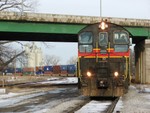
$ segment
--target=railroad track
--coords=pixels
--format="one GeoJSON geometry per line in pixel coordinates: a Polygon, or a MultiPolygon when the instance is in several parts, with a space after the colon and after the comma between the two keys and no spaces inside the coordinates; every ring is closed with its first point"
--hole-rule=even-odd
{"type": "Polygon", "coordinates": [[[119,97],[92,97],[91,96],[90,101],[85,101],[88,103],[83,103],[85,104],[81,106],[80,104],[78,107],[79,108],[74,109],[74,112],[73,110],[68,113],[113,113],[113,111],[119,99],[119,97]]]}
{"type": "Polygon", "coordinates": [[[106,113],[113,113],[115,107],[119,99],[119,97],[116,97],[116,98],[108,108],[106,113]]]}

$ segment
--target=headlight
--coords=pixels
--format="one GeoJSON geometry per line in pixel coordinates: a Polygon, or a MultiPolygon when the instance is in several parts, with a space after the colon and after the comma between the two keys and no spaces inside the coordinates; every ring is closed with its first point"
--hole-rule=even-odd
{"type": "Polygon", "coordinates": [[[100,81],[100,84],[103,84],[104,82],[105,81],[100,81]]]}
{"type": "Polygon", "coordinates": [[[88,71],[87,74],[88,77],[91,77],[92,73],[91,75],[91,72],[88,71]]]}
{"type": "Polygon", "coordinates": [[[103,30],[104,30],[109,27],[108,26],[104,21],[103,21],[101,22],[100,23],[99,28],[103,30]]]}
{"type": "Polygon", "coordinates": [[[118,72],[114,72],[114,76],[116,77],[120,74],[118,72]]]}

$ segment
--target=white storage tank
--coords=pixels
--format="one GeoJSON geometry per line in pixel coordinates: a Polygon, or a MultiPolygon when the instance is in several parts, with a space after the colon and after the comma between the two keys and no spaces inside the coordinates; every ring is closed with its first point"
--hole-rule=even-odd
{"type": "Polygon", "coordinates": [[[31,46],[31,44],[27,44],[25,47],[25,53],[27,56],[27,66],[30,67],[43,66],[42,63],[42,52],[41,48],[39,48],[35,45],[34,41],[31,46]]]}
{"type": "Polygon", "coordinates": [[[37,48],[36,53],[35,51],[35,56],[36,66],[42,66],[42,52],[41,48],[37,48]]]}

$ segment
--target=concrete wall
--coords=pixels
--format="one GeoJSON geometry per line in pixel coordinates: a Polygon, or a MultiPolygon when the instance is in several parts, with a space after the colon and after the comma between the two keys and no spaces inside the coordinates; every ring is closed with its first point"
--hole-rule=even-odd
{"type": "Polygon", "coordinates": [[[135,65],[136,71],[135,76],[136,82],[141,83],[145,83],[143,84],[148,83],[150,83],[150,39],[147,39],[143,41],[136,45],[135,49],[136,61],[136,67],[135,65]]]}

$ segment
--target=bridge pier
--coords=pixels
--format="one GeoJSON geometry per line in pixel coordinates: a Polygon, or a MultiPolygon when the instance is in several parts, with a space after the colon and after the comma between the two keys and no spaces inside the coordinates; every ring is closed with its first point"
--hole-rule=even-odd
{"type": "Polygon", "coordinates": [[[150,39],[146,39],[146,40],[139,42],[141,43],[136,44],[135,49],[134,47],[135,53],[135,80],[137,83],[141,83],[145,84],[146,83],[150,83],[150,39]]]}

